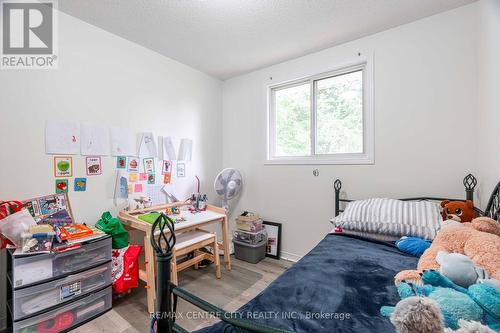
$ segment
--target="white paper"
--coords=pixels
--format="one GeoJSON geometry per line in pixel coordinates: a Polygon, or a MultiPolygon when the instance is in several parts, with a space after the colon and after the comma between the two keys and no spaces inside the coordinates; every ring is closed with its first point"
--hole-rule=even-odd
{"type": "Polygon", "coordinates": [[[46,122],[45,133],[46,154],[62,154],[75,155],[80,153],[80,125],[78,122],[61,120],[49,120],[46,122]]]}
{"type": "Polygon", "coordinates": [[[153,134],[150,132],[144,132],[146,133],[142,133],[142,137],[140,142],[138,154],[139,157],[155,157],[157,156],[156,143],[154,139],[153,134]]]}
{"type": "Polygon", "coordinates": [[[102,126],[97,126],[87,123],[81,123],[81,154],[85,156],[108,156],[110,152],[109,136],[109,132],[107,128],[102,126]]]}
{"type": "Polygon", "coordinates": [[[158,136],[158,158],[160,161],[164,160],[164,157],[165,155],[163,147],[164,147],[163,142],[163,136],[158,136]]]}
{"type": "Polygon", "coordinates": [[[149,197],[150,197],[152,201],[152,205],[156,205],[165,204],[167,200],[166,193],[162,192],[163,184],[149,184],[151,185],[147,185],[147,193],[149,197]]]}
{"type": "Polygon", "coordinates": [[[136,139],[135,141],[136,135],[129,130],[123,128],[111,127],[110,129],[111,147],[111,152],[112,156],[137,156],[136,139]]]}
{"type": "Polygon", "coordinates": [[[191,161],[192,155],[192,141],[191,139],[183,138],[181,141],[179,150],[178,159],[180,161],[191,161]]]}
{"type": "Polygon", "coordinates": [[[170,184],[165,184],[162,189],[163,192],[167,194],[168,199],[172,202],[178,202],[179,200],[179,195],[175,186],[173,183],[168,183],[170,184]]]}
{"type": "Polygon", "coordinates": [[[163,143],[164,155],[163,160],[167,160],[174,161],[177,159],[174,145],[170,136],[163,138],[163,143]]]}

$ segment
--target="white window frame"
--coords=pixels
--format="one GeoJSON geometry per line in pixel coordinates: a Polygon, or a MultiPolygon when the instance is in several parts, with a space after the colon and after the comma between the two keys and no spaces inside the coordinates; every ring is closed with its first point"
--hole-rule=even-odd
{"type": "Polygon", "coordinates": [[[370,164],[374,164],[374,152],[375,148],[374,127],[373,75],[373,68],[371,59],[365,58],[361,59],[357,58],[356,61],[344,64],[333,70],[319,74],[292,80],[273,85],[267,86],[268,100],[267,133],[267,153],[266,164],[349,164],[353,165],[370,164]],[[314,88],[318,80],[358,71],[363,71],[363,153],[355,153],[315,154],[316,136],[316,96],[313,94],[318,90],[314,88]],[[276,144],[276,132],[275,91],[310,82],[311,90],[311,156],[276,156],[275,152],[276,144]]]}

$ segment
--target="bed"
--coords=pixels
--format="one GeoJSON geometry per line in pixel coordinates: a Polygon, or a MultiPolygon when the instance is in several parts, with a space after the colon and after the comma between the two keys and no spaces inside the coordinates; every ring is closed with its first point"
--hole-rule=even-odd
{"type": "MultiPolygon", "coordinates": [[[[385,304],[395,304],[399,300],[393,280],[395,274],[401,270],[416,267],[418,258],[400,252],[392,242],[386,242],[348,234],[329,234],[312,250],[297,263],[286,271],[257,296],[234,313],[229,313],[172,284],[169,275],[169,253],[176,240],[171,231],[166,237],[162,232],[153,246],[157,252],[159,269],[157,310],[158,314],[156,320],[157,332],[188,332],[175,322],[176,299],[180,297],[222,320],[216,324],[198,331],[200,333],[231,332],[329,332],[337,331],[348,332],[394,332],[393,325],[379,314],[380,307],[385,304]],[[166,263],[162,269],[162,263],[166,263]]],[[[498,220],[500,216],[500,182],[491,195],[485,212],[476,208],[479,214],[491,217],[498,220]]],[[[336,195],[335,204],[335,215],[343,212],[342,203],[352,201],[341,197],[342,182],[335,180],[334,185],[336,195]]],[[[472,199],[474,188],[478,182],[471,174],[464,179],[467,199],[472,199]]],[[[159,219],[152,228],[174,228],[171,224],[165,222],[167,217],[163,216],[163,222],[159,219]]],[[[433,200],[440,201],[444,198],[420,197],[401,199],[407,201],[433,200]]]]}

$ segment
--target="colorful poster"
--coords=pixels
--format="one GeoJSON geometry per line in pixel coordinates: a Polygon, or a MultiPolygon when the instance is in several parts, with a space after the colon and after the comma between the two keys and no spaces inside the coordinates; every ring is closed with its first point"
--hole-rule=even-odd
{"type": "Polygon", "coordinates": [[[143,160],[144,168],[144,172],[147,174],[151,174],[155,173],[154,162],[154,158],[146,158],[144,159],[143,160]]]}
{"type": "Polygon", "coordinates": [[[171,181],[171,173],[166,173],[164,176],[164,184],[169,184],[171,181]]]}
{"type": "Polygon", "coordinates": [[[185,177],[186,174],[184,173],[186,172],[185,169],[185,163],[178,163],[177,166],[177,177],[185,177]]]}
{"type": "Polygon", "coordinates": [[[130,183],[128,186],[128,192],[129,194],[133,193],[133,187],[130,183]]]}
{"type": "Polygon", "coordinates": [[[127,167],[127,171],[130,172],[139,172],[140,165],[139,164],[139,159],[134,157],[129,157],[128,160],[127,167]]]}
{"type": "Polygon", "coordinates": [[[140,183],[136,184],[134,184],[134,191],[135,193],[139,193],[143,192],[143,185],[140,183]]]}
{"type": "Polygon", "coordinates": [[[139,173],[139,180],[142,181],[146,181],[147,179],[147,174],[145,173],[139,173]]]}
{"type": "Polygon", "coordinates": [[[89,157],[86,157],[86,172],[88,176],[97,175],[101,175],[102,173],[102,169],[101,158],[98,156],[93,156],[89,157]]]}
{"type": "Polygon", "coordinates": [[[72,157],[66,156],[57,156],[55,157],[54,158],[54,176],[57,177],[72,177],[73,175],[73,170],[72,157]]]}
{"type": "Polygon", "coordinates": [[[168,160],[163,160],[162,163],[162,174],[171,173],[172,171],[172,161],[168,160]]]}
{"type": "Polygon", "coordinates": [[[67,193],[68,191],[68,179],[56,179],[55,183],[56,193],[60,194],[61,193],[67,193]]]}
{"type": "Polygon", "coordinates": [[[137,182],[139,179],[139,177],[137,173],[130,173],[129,176],[129,182],[137,182]]]}
{"type": "Polygon", "coordinates": [[[117,166],[116,164],[117,169],[124,169],[126,168],[127,158],[124,156],[117,156],[117,166]]]}
{"type": "Polygon", "coordinates": [[[147,183],[150,184],[155,184],[155,174],[148,174],[147,179],[147,183]]]}
{"type": "Polygon", "coordinates": [[[74,183],[74,191],[77,192],[82,192],[86,191],[87,179],[85,178],[75,178],[74,183]]]}

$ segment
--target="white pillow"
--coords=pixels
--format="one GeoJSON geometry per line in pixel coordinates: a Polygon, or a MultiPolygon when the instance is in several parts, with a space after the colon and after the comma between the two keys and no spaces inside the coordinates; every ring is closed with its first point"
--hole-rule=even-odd
{"type": "Polygon", "coordinates": [[[442,223],[441,210],[440,204],[428,201],[405,201],[383,198],[373,198],[375,199],[359,200],[350,202],[347,206],[344,212],[333,219],[335,225],[349,230],[368,233],[375,233],[399,237],[404,236],[414,236],[433,240],[442,223]]]}

